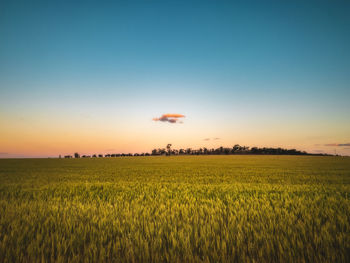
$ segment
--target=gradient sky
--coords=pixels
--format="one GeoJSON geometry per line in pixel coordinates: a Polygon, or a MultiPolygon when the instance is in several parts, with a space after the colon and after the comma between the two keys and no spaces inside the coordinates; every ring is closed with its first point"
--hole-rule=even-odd
{"type": "Polygon", "coordinates": [[[232,146],[236,143],[249,146],[278,146],[316,152],[350,154],[350,1],[148,1],[11,1],[0,1],[0,158],[56,156],[78,152],[82,154],[150,151],[154,148],[164,147],[171,142],[174,148],[232,146]],[[183,114],[182,123],[173,123],[151,120],[167,113],[183,114]],[[335,146],[335,144],[349,144],[349,146],[335,146]]]}

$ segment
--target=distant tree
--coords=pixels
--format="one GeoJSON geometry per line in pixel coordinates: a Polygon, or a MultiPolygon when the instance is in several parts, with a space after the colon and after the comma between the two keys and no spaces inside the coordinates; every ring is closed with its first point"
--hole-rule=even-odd
{"type": "Polygon", "coordinates": [[[80,158],[80,154],[76,152],[75,154],[74,152],[74,158],[80,158]]]}
{"type": "Polygon", "coordinates": [[[95,154],[91,157],[96,158],[98,156],[95,154]]]}
{"type": "Polygon", "coordinates": [[[165,149],[163,147],[162,149],[158,149],[158,153],[161,155],[165,155],[167,153],[165,149]]]}
{"type": "Polygon", "coordinates": [[[167,144],[166,149],[167,147],[167,152],[170,157],[171,154],[171,148],[172,144],[167,144]]]}
{"type": "Polygon", "coordinates": [[[240,149],[240,145],[239,144],[235,144],[232,149],[232,153],[234,154],[235,153],[240,149]]]}
{"type": "Polygon", "coordinates": [[[208,150],[205,146],[203,149],[203,154],[206,155],[208,154],[208,150]]]}
{"type": "Polygon", "coordinates": [[[256,147],[252,147],[250,151],[252,154],[257,154],[259,151],[260,150],[256,147]]]}

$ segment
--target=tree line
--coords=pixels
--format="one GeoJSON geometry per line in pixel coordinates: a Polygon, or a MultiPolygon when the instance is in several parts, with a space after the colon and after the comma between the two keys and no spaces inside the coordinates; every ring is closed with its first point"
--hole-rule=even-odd
{"type": "Polygon", "coordinates": [[[197,149],[188,148],[184,149],[171,149],[171,144],[168,144],[166,148],[153,149],[150,155],[225,155],[244,154],[265,155],[263,154],[270,155],[308,155],[310,154],[304,151],[299,151],[295,149],[274,148],[262,147],[264,148],[243,146],[237,144],[230,148],[228,147],[210,148],[210,149],[205,147],[197,149]]]}
{"type": "MultiPolygon", "coordinates": [[[[82,155],[82,156],[78,153],[74,154],[74,158],[90,158],[116,157],[137,156],[160,156],[183,155],[250,155],[306,155],[323,156],[327,156],[330,154],[324,154],[320,153],[314,154],[308,153],[305,151],[301,151],[294,149],[290,149],[266,147],[261,148],[257,147],[239,146],[241,145],[237,144],[230,148],[226,147],[213,148],[209,149],[205,147],[197,149],[188,148],[184,149],[171,149],[172,144],[167,144],[166,148],[162,148],[154,149],[149,153],[138,153],[104,154],[82,155]]],[[[71,155],[66,155],[65,158],[73,158],[71,155]]]]}

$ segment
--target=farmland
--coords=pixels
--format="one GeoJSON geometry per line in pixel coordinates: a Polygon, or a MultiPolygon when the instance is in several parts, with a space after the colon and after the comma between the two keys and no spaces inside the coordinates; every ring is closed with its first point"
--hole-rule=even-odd
{"type": "Polygon", "coordinates": [[[350,262],[350,158],[341,157],[291,156],[165,156],[159,157],[139,157],[76,159],[0,159],[0,262],[244,262],[350,262]]]}

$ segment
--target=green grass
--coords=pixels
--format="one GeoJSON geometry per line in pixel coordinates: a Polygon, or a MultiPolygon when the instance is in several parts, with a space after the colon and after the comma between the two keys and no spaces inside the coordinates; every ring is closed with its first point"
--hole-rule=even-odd
{"type": "Polygon", "coordinates": [[[0,160],[0,262],[204,262],[350,262],[350,158],[302,156],[185,156],[181,157],[138,157],[91,159],[40,159],[0,160]]]}

